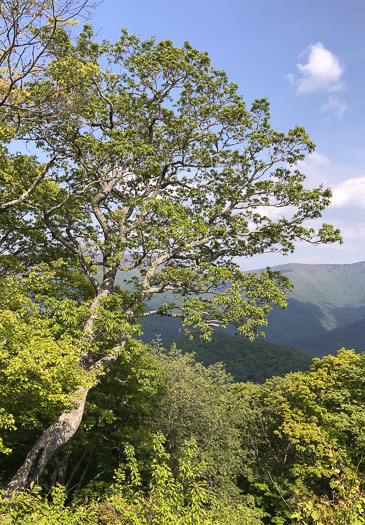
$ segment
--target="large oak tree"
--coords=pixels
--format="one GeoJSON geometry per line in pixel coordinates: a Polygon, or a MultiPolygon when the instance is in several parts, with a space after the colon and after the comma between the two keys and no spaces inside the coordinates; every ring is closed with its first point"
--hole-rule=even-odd
{"type": "MultiPolygon", "coordinates": [[[[77,389],[68,389],[72,400],[44,431],[7,487],[7,496],[38,479],[52,455],[74,435],[80,423],[88,391],[98,375],[118,359],[139,329],[143,316],[163,315],[181,318],[184,329],[208,338],[213,327],[233,323],[241,333],[253,338],[266,323],[266,315],[274,304],[284,307],[289,280],[268,269],[259,275],[240,272],[237,258],[268,252],[290,253],[298,239],[316,244],[338,241],[340,233],[327,224],[316,230],[307,223],[318,218],[330,201],[331,191],[322,187],[307,190],[304,177],[294,165],[315,147],[302,127],[296,127],[285,134],[271,129],[268,100],[256,100],[248,109],[235,84],[229,82],[226,74],[213,68],[207,54],[196,50],[188,43],[177,49],[170,41],[142,40],[124,31],[116,44],[94,42],[91,28],[86,26],[74,44],[63,27],[58,28],[47,49],[49,59],[40,78],[29,79],[15,109],[7,113],[7,126],[17,126],[17,136],[35,155],[8,156],[1,185],[4,217],[22,232],[22,275],[18,283],[38,306],[37,316],[46,319],[47,334],[62,348],[62,341],[74,345],[80,371],[77,389]],[[22,173],[19,158],[37,183],[29,193],[20,188],[21,201],[9,207],[6,203],[16,199],[17,186],[12,183],[14,161],[18,162],[16,174],[22,173]],[[117,272],[125,272],[125,287],[116,286],[117,272]],[[42,265],[34,257],[35,240],[41,249],[42,265]],[[18,117],[34,107],[31,118],[18,117]],[[28,242],[30,257],[27,264],[24,249],[28,242]],[[19,210],[16,225],[12,215],[14,208],[19,210]]],[[[30,322],[35,311],[20,304],[22,322],[30,322]]],[[[16,252],[7,241],[4,246],[4,262],[16,252]]]]}

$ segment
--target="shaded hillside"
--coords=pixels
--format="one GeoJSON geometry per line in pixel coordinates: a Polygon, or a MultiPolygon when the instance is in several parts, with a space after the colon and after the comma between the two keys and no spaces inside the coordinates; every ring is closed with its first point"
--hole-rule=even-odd
{"type": "MultiPolygon", "coordinates": [[[[291,264],[274,267],[289,278],[295,287],[288,297],[289,301],[288,312],[297,308],[299,302],[302,311],[308,309],[303,320],[305,324],[314,314],[318,314],[316,321],[313,326],[313,330],[317,330],[319,325],[322,331],[328,331],[360,320],[365,317],[365,261],[360,263],[333,265],[329,264],[317,265],[291,264]]],[[[274,319],[277,315],[276,309],[270,317],[274,319]]]]}
{"type": "MultiPolygon", "coordinates": [[[[303,349],[308,352],[312,347],[312,337],[316,337],[341,327],[360,321],[365,318],[365,262],[334,265],[329,264],[317,265],[293,264],[278,266],[272,269],[278,270],[289,278],[295,287],[288,297],[288,306],[285,311],[275,307],[268,317],[268,327],[265,328],[266,340],[279,344],[285,344],[303,349]],[[309,340],[306,345],[298,346],[298,341],[309,340]]],[[[335,351],[331,345],[336,342],[335,337],[322,345],[323,354],[319,351],[312,350],[311,355],[323,355],[335,351]]],[[[320,337],[317,344],[321,341],[320,337]]]]}
{"type": "Polygon", "coordinates": [[[340,327],[323,334],[317,336],[295,341],[295,346],[315,357],[321,357],[329,354],[336,355],[337,351],[343,347],[347,349],[353,349],[358,353],[365,351],[365,319],[362,320],[355,323],[352,323],[344,327],[340,327]]]}
{"type": "Polygon", "coordinates": [[[288,276],[294,285],[294,289],[290,296],[305,303],[310,303],[318,305],[326,305],[338,308],[350,305],[356,307],[365,306],[365,261],[357,263],[349,264],[322,264],[316,265],[292,264],[277,266],[275,269],[288,276]]]}
{"type": "Polygon", "coordinates": [[[170,348],[173,343],[184,352],[195,353],[197,361],[201,362],[206,366],[219,362],[223,362],[227,371],[234,377],[235,381],[242,382],[250,381],[260,383],[273,376],[283,376],[290,372],[308,370],[312,358],[307,354],[295,348],[268,343],[261,339],[251,342],[243,336],[233,336],[224,332],[214,331],[211,342],[204,342],[197,337],[192,341],[182,335],[173,341],[163,341],[165,348],[170,348]]]}

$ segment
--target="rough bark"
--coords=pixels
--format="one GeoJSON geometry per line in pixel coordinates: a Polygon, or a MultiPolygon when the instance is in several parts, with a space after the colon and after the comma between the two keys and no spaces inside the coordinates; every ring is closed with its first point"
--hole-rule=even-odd
{"type": "Polygon", "coordinates": [[[27,487],[33,481],[37,481],[41,475],[48,462],[59,448],[70,440],[78,429],[82,419],[86,399],[89,388],[81,388],[75,395],[75,401],[76,406],[73,410],[66,411],[61,415],[57,423],[53,424],[46,430],[42,434],[28,454],[24,462],[10,482],[7,487],[4,494],[5,499],[10,499],[15,491],[20,491],[27,487]]]}

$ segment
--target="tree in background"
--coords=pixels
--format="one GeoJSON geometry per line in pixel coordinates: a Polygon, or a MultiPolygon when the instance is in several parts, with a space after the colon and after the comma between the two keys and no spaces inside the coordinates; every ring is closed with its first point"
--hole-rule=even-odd
{"type": "MultiPolygon", "coordinates": [[[[152,446],[154,435],[163,434],[165,442],[164,446],[169,456],[169,466],[173,475],[177,474],[180,454],[185,442],[194,440],[196,448],[196,461],[201,464],[200,479],[205,482],[211,501],[224,499],[227,506],[245,503],[237,488],[237,480],[242,471],[239,425],[241,412],[232,391],[233,381],[220,364],[206,368],[196,361],[191,353],[183,355],[175,349],[168,353],[156,346],[149,349],[137,341],[133,348],[119,358],[118,362],[109,368],[102,381],[89,393],[85,406],[85,413],[77,433],[69,443],[60,449],[47,468],[48,476],[43,478],[43,487],[53,487],[60,482],[72,497],[79,501],[88,496],[108,494],[113,478],[113,473],[125,460],[126,447],[133,446],[140,475],[141,487],[146,491],[151,480],[150,469],[153,456],[152,446]]],[[[0,464],[2,470],[9,470],[7,459],[0,464]]]]}
{"type": "MultiPolygon", "coordinates": [[[[294,165],[315,147],[301,126],[282,134],[271,129],[268,101],[256,100],[248,110],[235,84],[229,82],[225,73],[212,67],[208,55],[192,48],[188,43],[177,49],[169,41],[142,40],[124,31],[116,44],[93,42],[91,28],[86,26],[74,45],[64,27],[59,27],[47,46],[47,61],[39,78],[36,67],[15,106],[8,108],[6,126],[17,129],[16,138],[34,149],[34,155],[6,155],[1,190],[4,235],[3,260],[23,264],[18,284],[30,293],[39,317],[44,319],[54,339],[61,347],[65,338],[76,349],[81,380],[75,390],[69,389],[72,400],[59,417],[43,432],[7,488],[7,496],[38,479],[53,454],[74,435],[82,419],[86,397],[95,380],[128,349],[132,336],[139,333],[142,316],[163,315],[181,318],[185,330],[209,338],[213,327],[234,324],[239,332],[251,338],[261,333],[258,326],[266,324],[266,315],[274,304],[284,307],[289,280],[269,268],[259,275],[240,272],[236,258],[268,252],[291,253],[296,239],[318,244],[339,241],[339,232],[326,224],[316,232],[306,221],[319,218],[330,201],[331,191],[323,188],[305,189],[305,176],[297,171],[294,165]],[[17,210],[16,228],[22,235],[23,243],[20,257],[13,233],[13,210],[17,210]],[[24,171],[19,159],[33,175],[25,187],[18,188],[17,181],[24,171]],[[115,284],[117,272],[135,271],[122,288],[115,284]],[[156,308],[150,307],[154,296],[169,292],[164,303],[156,308]],[[40,245],[41,265],[34,255],[34,245],[40,245]],[[18,117],[36,107],[31,119],[18,117]]],[[[51,30],[47,24],[40,29],[47,36],[51,30]]],[[[33,320],[32,310],[21,315],[33,320]]],[[[4,337],[4,350],[10,348],[4,337]]],[[[19,350],[12,348],[13,358],[19,350]]]]}
{"type": "Polygon", "coordinates": [[[321,359],[314,359],[310,372],[289,374],[283,378],[271,378],[264,385],[238,384],[234,388],[244,416],[241,420],[242,451],[246,458],[247,471],[241,482],[243,492],[253,495],[261,502],[261,508],[271,515],[270,523],[282,524],[302,522],[306,524],[322,523],[328,525],[364,523],[365,480],[363,460],[364,454],[364,434],[363,429],[365,417],[364,388],[365,353],[357,354],[352,350],[341,349],[336,356],[329,355],[321,359]]]}

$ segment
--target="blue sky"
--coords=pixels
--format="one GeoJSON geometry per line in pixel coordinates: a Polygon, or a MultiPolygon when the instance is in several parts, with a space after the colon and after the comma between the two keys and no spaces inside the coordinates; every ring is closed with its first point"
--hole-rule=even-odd
{"type": "Polygon", "coordinates": [[[317,146],[316,151],[299,166],[313,186],[322,182],[333,189],[333,204],[324,214],[322,222],[331,222],[342,230],[344,244],[315,247],[300,243],[294,254],[286,257],[278,255],[265,255],[241,261],[244,269],[295,262],[308,263],[350,263],[365,260],[365,6],[364,0],[227,0],[224,4],[215,0],[187,0],[180,2],[163,0],[127,2],[123,0],[104,0],[91,14],[91,22],[101,38],[117,40],[122,26],[144,38],[152,36],[173,41],[178,47],[187,39],[196,49],[208,51],[214,66],[227,72],[231,80],[237,83],[248,105],[256,98],[266,97],[271,101],[272,126],[282,132],[298,124],[304,126],[317,146]]]}

